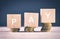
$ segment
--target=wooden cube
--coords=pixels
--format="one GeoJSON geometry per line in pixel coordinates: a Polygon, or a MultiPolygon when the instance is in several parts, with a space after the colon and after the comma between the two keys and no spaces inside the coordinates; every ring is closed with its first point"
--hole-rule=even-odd
{"type": "Polygon", "coordinates": [[[25,26],[34,27],[38,27],[38,15],[40,14],[36,13],[30,12],[25,12],[24,15],[24,26],[27,27],[25,26]]]}
{"type": "Polygon", "coordinates": [[[13,32],[14,28],[16,31],[16,29],[20,29],[21,25],[21,14],[7,14],[7,27],[10,28],[13,32]]]}
{"type": "Polygon", "coordinates": [[[41,10],[40,8],[40,13],[41,19],[41,23],[55,23],[55,9],[46,9],[42,8],[41,10]]]}

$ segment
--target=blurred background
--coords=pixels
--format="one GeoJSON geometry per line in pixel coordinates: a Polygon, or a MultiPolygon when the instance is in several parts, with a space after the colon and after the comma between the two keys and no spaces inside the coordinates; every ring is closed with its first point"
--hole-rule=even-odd
{"type": "MultiPolygon", "coordinates": [[[[7,26],[7,14],[21,14],[23,16],[21,17],[22,21],[21,24],[22,22],[22,26],[24,26],[24,12],[35,12],[40,13],[40,11],[41,8],[55,8],[56,10],[56,23],[53,23],[53,26],[60,26],[60,6],[59,2],[60,2],[59,0],[0,0],[0,26],[2,27],[3,26],[7,26]]],[[[39,15],[39,22],[38,20],[39,24],[37,25],[41,26],[42,25],[40,21],[40,14],[39,15]]]]}

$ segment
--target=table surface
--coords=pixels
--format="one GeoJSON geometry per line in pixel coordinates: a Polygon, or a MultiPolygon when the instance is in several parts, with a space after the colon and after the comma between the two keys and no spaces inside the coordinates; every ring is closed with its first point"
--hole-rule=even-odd
{"type": "MultiPolygon", "coordinates": [[[[51,32],[42,32],[38,31],[41,29],[41,27],[40,27],[36,29],[34,29],[38,32],[9,32],[6,27],[0,27],[0,39],[60,39],[60,27],[53,27],[51,28],[51,32]],[[39,29],[39,30],[38,30],[38,29],[39,29]]],[[[21,30],[22,30],[22,29],[21,28],[21,30]]]]}

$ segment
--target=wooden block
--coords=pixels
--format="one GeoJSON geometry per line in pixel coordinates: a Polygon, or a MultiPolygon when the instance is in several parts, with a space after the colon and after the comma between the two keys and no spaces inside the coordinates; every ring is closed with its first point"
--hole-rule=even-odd
{"type": "Polygon", "coordinates": [[[49,8],[45,9],[43,8],[41,9],[40,9],[41,21],[41,23],[55,23],[55,9],[47,9],[49,8]]]}
{"type": "Polygon", "coordinates": [[[38,27],[38,13],[29,12],[25,12],[24,15],[24,24],[25,28],[26,26],[33,27],[38,27]]]}
{"type": "Polygon", "coordinates": [[[21,14],[7,14],[7,27],[10,28],[20,28],[21,26],[21,14]]]}

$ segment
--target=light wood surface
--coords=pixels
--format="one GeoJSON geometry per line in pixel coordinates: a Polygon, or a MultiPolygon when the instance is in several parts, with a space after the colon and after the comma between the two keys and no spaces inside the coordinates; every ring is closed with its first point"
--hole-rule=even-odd
{"type": "MultiPolygon", "coordinates": [[[[0,27],[0,39],[60,39],[60,27],[53,27],[51,28],[51,32],[10,32],[7,30],[7,27],[0,27]],[[5,30],[5,31],[2,31],[2,30],[5,30]],[[7,30],[7,31],[6,30],[7,30]]],[[[36,31],[40,31],[41,27],[35,28],[36,31]]],[[[22,31],[24,29],[24,27],[21,28],[22,31]]]]}

